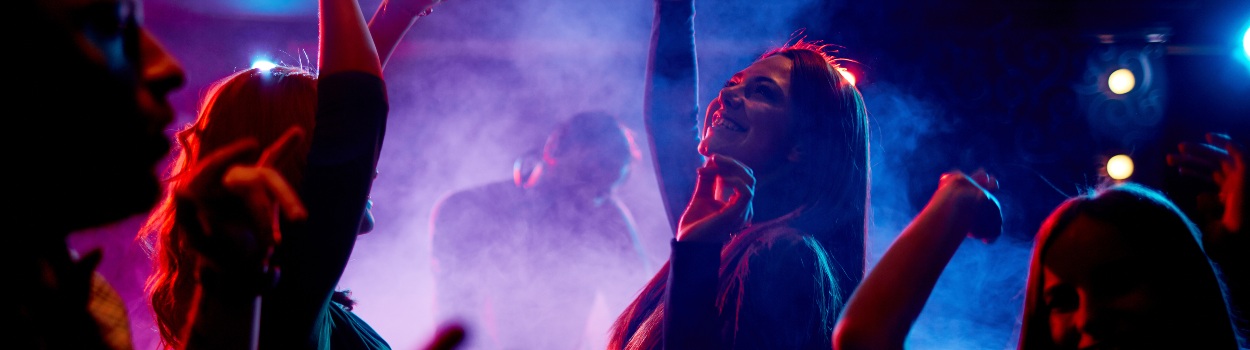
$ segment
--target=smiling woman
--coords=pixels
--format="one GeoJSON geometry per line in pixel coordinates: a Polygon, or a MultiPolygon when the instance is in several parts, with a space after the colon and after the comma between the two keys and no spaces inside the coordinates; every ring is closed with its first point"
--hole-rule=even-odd
{"type": "Polygon", "coordinates": [[[765,177],[782,169],[786,163],[796,160],[791,158],[789,136],[793,134],[789,91],[791,86],[789,75],[794,65],[793,61],[783,56],[773,56],[759,61],[733,76],[707,108],[709,124],[699,145],[699,153],[707,157],[713,154],[732,155],[758,175],[765,177]]]}
{"type": "Polygon", "coordinates": [[[868,182],[868,139],[866,110],[858,90],[838,73],[836,61],[826,45],[802,40],[771,51],[732,77],[707,107],[700,138],[689,134],[698,112],[688,107],[697,99],[693,31],[693,1],[657,1],[647,92],[647,123],[659,182],[675,235],[670,259],[615,322],[609,349],[689,349],[693,348],[794,349],[828,349],[833,326],[845,300],[864,275],[865,234],[868,182]]]}

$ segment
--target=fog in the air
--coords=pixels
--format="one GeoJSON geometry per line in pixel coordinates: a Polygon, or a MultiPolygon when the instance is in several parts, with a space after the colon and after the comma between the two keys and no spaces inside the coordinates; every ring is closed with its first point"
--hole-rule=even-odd
{"type": "MultiPolygon", "coordinates": [[[[671,232],[661,205],[642,122],[642,98],[653,9],[650,1],[449,0],[413,27],[384,71],[392,110],[372,197],[377,227],[359,240],[340,284],[358,301],[355,311],[397,349],[419,348],[445,320],[436,318],[430,227],[433,207],[452,192],[494,182],[511,181],[516,160],[540,149],[552,128],[575,113],[590,110],[609,111],[633,132],[642,152],[616,193],[634,219],[648,279],[668,258],[671,232]]],[[[968,240],[945,272],[909,340],[912,348],[1012,348],[1029,243],[1002,240],[990,245],[968,240]]],[[[181,123],[193,119],[197,99],[208,82],[249,66],[254,57],[267,57],[289,64],[316,62],[315,5],[305,18],[251,19],[204,17],[194,21],[147,19],[155,34],[181,59],[188,72],[188,85],[173,97],[181,123]]],[[[906,170],[927,159],[912,156],[930,133],[951,127],[931,117],[945,112],[941,101],[928,101],[909,95],[904,82],[875,81],[862,87],[872,119],[872,206],[868,259],[873,263],[923,203],[914,203],[907,190],[916,183],[936,183],[938,178],[918,179],[906,170]]],[[[802,29],[791,21],[813,6],[814,0],[698,2],[696,20],[702,107],[726,79],[768,49],[787,43],[802,29]]],[[[105,260],[105,269],[131,307],[137,348],[156,344],[140,288],[149,263],[132,244],[105,260]]],[[[567,335],[586,338],[586,349],[603,349],[609,325],[621,310],[608,308],[601,302],[596,304],[586,333],[567,335]]],[[[77,240],[77,247],[129,244],[136,222],[127,221],[95,238],[77,240]]],[[[515,252],[558,257],[575,252],[554,249],[515,252]]],[[[500,275],[460,275],[464,281],[493,281],[500,275]]],[[[372,15],[377,1],[361,1],[366,18],[372,15]]],[[[643,286],[645,279],[624,286],[630,296],[643,286]]],[[[576,299],[560,295],[534,295],[538,298],[576,299]]],[[[483,331],[470,328],[470,344],[483,331]]],[[[855,48],[844,48],[845,56],[854,60],[855,48]]],[[[478,233],[506,236],[509,232],[478,233]]]]}

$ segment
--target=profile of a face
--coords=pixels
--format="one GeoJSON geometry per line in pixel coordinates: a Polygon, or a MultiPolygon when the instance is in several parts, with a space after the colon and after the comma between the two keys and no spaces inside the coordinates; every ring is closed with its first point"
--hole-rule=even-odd
{"type": "Polygon", "coordinates": [[[43,0],[35,3],[56,28],[35,28],[48,35],[32,58],[45,60],[42,65],[62,66],[40,71],[26,90],[36,99],[49,101],[40,105],[49,117],[39,123],[50,124],[49,130],[56,130],[62,147],[43,157],[57,160],[46,166],[35,166],[47,173],[81,173],[81,169],[93,169],[91,175],[57,183],[57,190],[85,200],[60,203],[78,207],[62,209],[97,214],[96,220],[109,220],[150,209],[160,194],[156,167],[169,151],[171,143],[166,131],[175,116],[167,95],[184,84],[184,73],[180,65],[138,22],[137,15],[139,4],[131,0],[43,0]],[[37,54],[53,55],[42,59],[37,54]]]}
{"type": "Polygon", "coordinates": [[[708,106],[698,151],[705,156],[720,154],[735,158],[759,173],[769,171],[788,161],[792,153],[794,142],[792,137],[791,122],[792,100],[790,79],[793,61],[783,55],[774,55],[755,62],[732,77],[720,91],[718,95],[708,106]]]}
{"type": "Polygon", "coordinates": [[[162,132],[173,119],[173,110],[167,98],[168,94],[184,84],[185,74],[179,62],[139,23],[138,14],[140,4],[133,0],[50,0],[42,2],[48,12],[75,30],[71,35],[76,37],[80,50],[112,75],[121,84],[127,84],[129,89],[134,91],[134,98],[141,115],[146,118],[151,129],[162,132]]]}
{"type": "Polygon", "coordinates": [[[1163,249],[1149,248],[1150,242],[1133,241],[1134,232],[1126,232],[1108,223],[1082,215],[1076,217],[1068,226],[1054,237],[1042,261],[1044,310],[1048,313],[1050,336],[1058,349],[1082,349],[1149,348],[1163,344],[1186,344],[1185,339],[1195,335],[1184,330],[1186,320],[1193,321],[1193,315],[1184,311],[1187,300],[1196,299],[1183,291],[1184,287],[1168,276],[1183,272],[1158,255],[1163,249]]]}

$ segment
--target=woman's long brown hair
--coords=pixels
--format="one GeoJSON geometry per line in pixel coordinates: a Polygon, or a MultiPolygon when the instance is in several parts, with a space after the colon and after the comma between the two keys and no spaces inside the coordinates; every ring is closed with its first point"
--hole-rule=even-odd
{"type": "MultiPolygon", "coordinates": [[[[866,107],[858,90],[837,72],[837,59],[833,57],[828,45],[800,40],[794,43],[765,53],[759,59],[780,55],[790,58],[794,63],[791,73],[791,89],[796,107],[795,114],[793,130],[799,130],[798,145],[806,154],[793,179],[799,187],[806,189],[791,212],[766,224],[759,224],[733,238],[723,250],[717,306],[724,312],[732,291],[731,282],[742,280],[734,277],[745,272],[746,265],[728,270],[727,262],[746,253],[753,243],[773,237],[777,225],[783,225],[814,237],[832,261],[829,265],[837,293],[820,305],[812,305],[828,315],[830,330],[843,303],[863,278],[866,259],[865,233],[867,217],[869,181],[869,144],[866,107]]],[[[625,349],[638,332],[659,332],[660,325],[651,324],[663,318],[652,313],[662,314],[670,265],[666,263],[640,292],[637,298],[625,309],[614,323],[609,338],[609,350],[625,349]]],[[[649,336],[636,346],[642,349],[659,349],[660,336],[649,336]]]]}

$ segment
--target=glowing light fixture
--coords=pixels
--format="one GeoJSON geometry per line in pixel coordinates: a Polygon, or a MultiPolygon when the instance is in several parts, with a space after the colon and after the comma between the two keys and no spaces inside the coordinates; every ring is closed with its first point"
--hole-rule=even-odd
{"type": "Polygon", "coordinates": [[[1243,49],[1247,59],[1250,59],[1250,28],[1248,28],[1243,36],[1243,49]]]}
{"type": "Polygon", "coordinates": [[[1134,165],[1132,160],[1129,156],[1122,154],[1111,157],[1108,161],[1106,167],[1107,175],[1113,179],[1118,180],[1123,180],[1129,178],[1132,174],[1134,170],[1134,165]]]}
{"type": "Polygon", "coordinates": [[[276,64],[265,60],[258,60],[253,62],[251,68],[257,68],[266,71],[276,67],[276,64]]]}
{"type": "Polygon", "coordinates": [[[856,83],[856,77],[845,68],[841,67],[838,67],[837,69],[841,76],[845,79],[852,85],[854,86],[856,83]]]}
{"type": "Polygon", "coordinates": [[[1111,73],[1108,79],[1108,86],[1112,92],[1121,95],[1130,92],[1135,86],[1135,78],[1132,72],[1124,67],[1111,73]]]}

